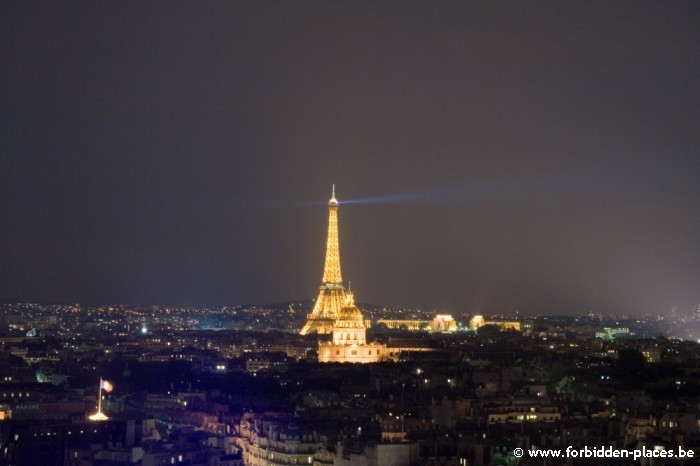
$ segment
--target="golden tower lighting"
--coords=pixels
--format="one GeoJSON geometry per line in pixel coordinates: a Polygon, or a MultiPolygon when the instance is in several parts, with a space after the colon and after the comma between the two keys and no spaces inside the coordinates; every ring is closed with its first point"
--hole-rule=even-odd
{"type": "Polygon", "coordinates": [[[332,334],[334,322],[339,316],[345,301],[346,295],[342,280],[339,251],[338,226],[338,202],[335,196],[335,188],[333,184],[332,197],[328,202],[329,214],[327,243],[322,284],[312,312],[307,317],[307,321],[299,334],[304,335],[314,332],[321,334],[332,334]]]}

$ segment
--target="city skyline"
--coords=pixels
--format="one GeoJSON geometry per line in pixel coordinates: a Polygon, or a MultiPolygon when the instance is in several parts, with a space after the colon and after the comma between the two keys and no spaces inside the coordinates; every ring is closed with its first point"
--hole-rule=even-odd
{"type": "Polygon", "coordinates": [[[323,259],[326,191],[335,182],[343,211],[341,241],[345,278],[361,291],[362,302],[451,312],[602,313],[690,312],[700,303],[699,166],[700,64],[695,56],[700,40],[700,6],[682,2],[601,5],[491,4],[432,6],[394,3],[272,4],[269,9],[252,3],[201,5],[162,3],[120,8],[73,4],[62,8],[28,2],[0,5],[0,98],[5,109],[0,116],[0,192],[3,232],[0,244],[0,299],[16,301],[155,304],[214,306],[312,299],[323,259]]]}

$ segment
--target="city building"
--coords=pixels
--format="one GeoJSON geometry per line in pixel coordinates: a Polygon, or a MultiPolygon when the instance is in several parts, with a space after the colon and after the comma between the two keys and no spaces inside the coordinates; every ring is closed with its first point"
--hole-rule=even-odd
{"type": "Polygon", "coordinates": [[[486,321],[482,315],[474,315],[470,321],[470,325],[469,326],[471,330],[475,331],[479,328],[488,325],[495,325],[499,327],[503,330],[510,330],[521,331],[521,323],[517,321],[486,321]]]}
{"type": "Polygon", "coordinates": [[[606,327],[601,330],[596,332],[595,335],[596,338],[600,338],[606,340],[612,340],[623,337],[629,336],[629,328],[624,327],[616,328],[608,328],[606,327]]]}
{"type": "Polygon", "coordinates": [[[439,314],[431,321],[431,330],[437,332],[453,332],[457,330],[457,323],[453,317],[454,316],[443,314],[439,314]]]}
{"type": "Polygon", "coordinates": [[[289,364],[287,356],[285,353],[278,352],[276,353],[253,353],[246,356],[246,372],[251,373],[256,373],[261,371],[280,372],[285,372],[288,370],[289,364]]]}
{"type": "Polygon", "coordinates": [[[422,331],[429,330],[433,321],[426,320],[406,319],[380,319],[376,322],[378,326],[384,326],[389,329],[405,330],[416,331],[422,331]]]}
{"type": "Polygon", "coordinates": [[[333,337],[331,342],[319,342],[319,362],[339,362],[366,363],[377,362],[381,360],[385,346],[378,343],[366,343],[366,330],[361,312],[354,303],[353,293],[347,291],[345,303],[333,327],[333,337]]]}
{"type": "Polygon", "coordinates": [[[457,331],[457,323],[453,316],[445,314],[438,314],[431,320],[405,319],[378,319],[377,324],[379,326],[383,326],[389,329],[416,331],[451,332],[457,331]]]}

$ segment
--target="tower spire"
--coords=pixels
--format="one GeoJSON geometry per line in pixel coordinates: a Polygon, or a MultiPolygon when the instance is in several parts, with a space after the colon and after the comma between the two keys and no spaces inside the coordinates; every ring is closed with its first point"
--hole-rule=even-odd
{"type": "Polygon", "coordinates": [[[333,184],[332,187],[332,195],[328,202],[329,202],[329,205],[334,204],[332,205],[337,205],[338,203],[337,199],[335,197],[335,184],[333,184]]]}
{"type": "Polygon", "coordinates": [[[329,215],[327,241],[326,253],[323,277],[322,282],[325,284],[332,284],[342,286],[342,280],[340,264],[338,230],[338,202],[335,196],[335,185],[333,185],[333,190],[332,197],[329,201],[329,215]]]}

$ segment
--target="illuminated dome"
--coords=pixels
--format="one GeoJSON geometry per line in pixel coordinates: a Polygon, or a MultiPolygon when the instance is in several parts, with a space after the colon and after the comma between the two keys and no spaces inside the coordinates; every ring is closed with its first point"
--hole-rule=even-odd
{"type": "Polygon", "coordinates": [[[385,345],[374,342],[367,345],[365,323],[360,309],[355,305],[353,294],[349,291],[344,293],[344,302],[338,313],[338,319],[334,322],[331,342],[319,341],[319,362],[373,363],[381,361],[385,345]]]}
{"type": "Polygon", "coordinates": [[[355,305],[353,293],[347,291],[344,305],[340,311],[336,326],[349,327],[347,326],[353,327],[360,326],[364,328],[363,317],[359,308],[355,305]]]}
{"type": "Polygon", "coordinates": [[[344,345],[360,345],[365,344],[365,327],[363,317],[360,310],[354,305],[354,295],[349,291],[345,293],[345,302],[339,313],[339,317],[335,322],[333,328],[333,343],[344,345]]]}

